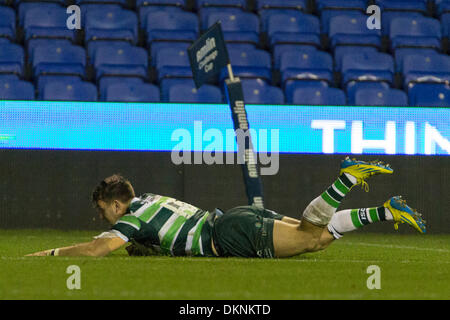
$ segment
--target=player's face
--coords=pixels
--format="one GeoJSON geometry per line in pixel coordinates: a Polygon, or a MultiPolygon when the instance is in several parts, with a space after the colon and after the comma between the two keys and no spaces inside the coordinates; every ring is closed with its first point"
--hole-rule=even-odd
{"type": "Polygon", "coordinates": [[[126,206],[120,202],[116,200],[113,201],[109,203],[105,202],[106,201],[99,200],[98,205],[100,213],[109,223],[114,224],[115,224],[120,217],[126,212],[126,206]]]}

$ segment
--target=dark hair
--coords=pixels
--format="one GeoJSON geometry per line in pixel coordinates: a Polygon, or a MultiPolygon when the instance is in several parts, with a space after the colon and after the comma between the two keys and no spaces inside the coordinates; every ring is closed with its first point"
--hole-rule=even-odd
{"type": "Polygon", "coordinates": [[[125,203],[132,199],[135,195],[132,185],[129,181],[119,174],[115,174],[111,176],[106,178],[102,181],[95,188],[92,193],[92,203],[94,208],[101,213],[101,209],[98,204],[99,200],[109,203],[115,200],[118,200],[125,203]]]}

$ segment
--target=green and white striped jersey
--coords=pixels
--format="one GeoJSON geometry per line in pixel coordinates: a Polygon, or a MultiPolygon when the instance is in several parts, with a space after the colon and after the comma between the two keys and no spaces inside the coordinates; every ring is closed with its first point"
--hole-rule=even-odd
{"type": "Polygon", "coordinates": [[[163,254],[178,256],[214,256],[211,248],[212,218],[211,213],[170,197],[147,193],[139,197],[132,200],[129,207],[129,212],[119,219],[116,224],[111,228],[113,232],[126,241],[134,240],[146,246],[155,248],[163,254]]]}

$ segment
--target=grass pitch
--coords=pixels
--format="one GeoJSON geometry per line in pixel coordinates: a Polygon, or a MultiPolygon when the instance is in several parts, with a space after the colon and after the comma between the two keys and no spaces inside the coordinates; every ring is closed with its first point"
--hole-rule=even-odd
{"type": "Polygon", "coordinates": [[[0,230],[0,300],[7,299],[117,299],[198,300],[234,299],[259,300],[337,299],[450,299],[450,235],[389,235],[354,233],[345,235],[343,239],[336,241],[325,251],[302,255],[288,259],[197,258],[157,256],[153,257],[129,257],[123,248],[105,258],[23,257],[26,254],[41,250],[69,245],[90,240],[101,232],[40,230],[0,230]],[[81,270],[81,290],[69,290],[65,284],[69,276],[65,271],[69,265],[78,265],[81,270]],[[367,273],[367,268],[372,265],[379,266],[381,273],[381,289],[368,289],[367,280],[372,274],[367,273]]]}

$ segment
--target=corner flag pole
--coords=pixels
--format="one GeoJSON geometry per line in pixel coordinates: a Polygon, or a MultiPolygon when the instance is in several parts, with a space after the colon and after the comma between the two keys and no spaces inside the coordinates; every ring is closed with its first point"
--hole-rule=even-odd
{"type": "Polygon", "coordinates": [[[229,78],[225,80],[225,84],[227,100],[232,112],[232,116],[238,148],[238,160],[244,159],[244,163],[241,163],[248,201],[249,204],[262,208],[264,208],[262,182],[259,173],[258,165],[252,143],[244,100],[243,90],[241,82],[239,78],[235,78],[232,70],[231,63],[228,63],[227,66],[229,78]],[[239,138],[242,137],[243,141],[239,138]]]}
{"type": "Polygon", "coordinates": [[[262,188],[262,183],[259,174],[259,170],[252,144],[244,101],[242,85],[238,77],[234,77],[225,41],[224,39],[220,21],[218,21],[200,36],[188,49],[188,53],[194,80],[196,87],[199,88],[209,80],[218,76],[226,66],[228,70],[229,79],[225,79],[225,85],[227,100],[232,112],[232,117],[238,148],[238,161],[242,166],[243,173],[247,196],[249,204],[264,208],[262,188]]]}

